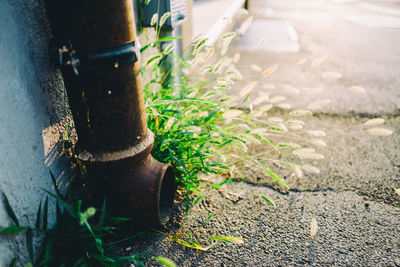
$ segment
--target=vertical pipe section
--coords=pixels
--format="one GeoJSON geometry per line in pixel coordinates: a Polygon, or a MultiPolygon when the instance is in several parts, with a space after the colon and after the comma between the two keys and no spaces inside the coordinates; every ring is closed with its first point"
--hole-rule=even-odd
{"type": "Polygon", "coordinates": [[[154,140],[154,135],[147,127],[143,93],[139,68],[139,56],[132,0],[49,0],[47,4],[49,18],[53,33],[59,47],[61,67],[78,136],[78,142],[76,152],[79,159],[83,161],[98,195],[107,194],[112,210],[124,215],[132,215],[138,222],[158,224],[168,215],[172,206],[176,187],[172,167],[157,161],[150,155],[154,140]]]}

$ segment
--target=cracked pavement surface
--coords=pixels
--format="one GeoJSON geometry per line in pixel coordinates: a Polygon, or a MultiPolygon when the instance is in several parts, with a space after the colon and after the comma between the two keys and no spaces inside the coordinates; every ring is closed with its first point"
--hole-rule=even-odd
{"type": "MultiPolygon", "coordinates": [[[[251,0],[250,9],[256,20],[283,20],[291,23],[297,32],[300,50],[296,52],[279,52],[260,49],[246,49],[246,41],[241,41],[232,49],[242,55],[237,67],[246,78],[254,74],[250,64],[256,64],[263,69],[276,63],[280,68],[267,78],[259,90],[269,90],[270,97],[281,95],[286,97],[285,102],[296,108],[303,108],[319,99],[329,99],[330,103],[316,110],[313,116],[300,118],[306,123],[306,128],[324,131],[327,135],[321,138],[328,146],[317,149],[326,157],[318,162],[312,160],[296,161],[300,164],[310,164],[319,168],[319,174],[305,172],[303,177],[296,176],[291,169],[274,166],[274,171],[282,176],[290,187],[288,191],[263,172],[252,169],[246,172],[246,182],[231,182],[217,189],[203,190],[204,198],[189,212],[194,218],[183,221],[184,202],[176,206],[176,215],[168,225],[168,233],[192,231],[196,228],[198,241],[205,246],[213,242],[208,235],[235,236],[244,238],[244,244],[219,243],[205,253],[185,247],[164,236],[145,236],[129,245],[136,251],[149,251],[149,255],[169,257],[180,266],[358,266],[400,266],[400,195],[396,194],[394,188],[400,188],[400,74],[400,28],[399,24],[400,1],[341,1],[305,0],[283,1],[251,0]],[[383,126],[395,132],[390,136],[374,136],[367,133],[363,124],[366,120],[378,117],[386,118],[383,126]],[[313,217],[317,221],[318,229],[314,237],[310,238],[310,227],[313,217]],[[265,195],[276,203],[275,207],[268,205],[259,195],[265,195]],[[384,17],[384,27],[373,19],[377,16],[384,17]],[[203,226],[200,217],[206,218],[212,213],[212,218],[203,226]],[[284,88],[295,88],[300,94],[287,93],[284,88]]],[[[219,178],[209,178],[209,185],[216,183],[219,178]]],[[[267,116],[278,114],[283,110],[273,110],[267,116]]],[[[250,98],[250,102],[260,97],[255,93],[250,98]]],[[[147,265],[157,265],[154,261],[148,260],[147,265]]],[[[268,40],[273,41],[273,36],[266,36],[268,40]]]]}

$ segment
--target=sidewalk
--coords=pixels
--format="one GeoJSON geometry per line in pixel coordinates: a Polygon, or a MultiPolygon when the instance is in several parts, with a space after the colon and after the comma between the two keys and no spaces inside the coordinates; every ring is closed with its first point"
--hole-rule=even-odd
{"type": "MultiPolygon", "coordinates": [[[[245,182],[231,182],[217,189],[204,190],[204,197],[191,211],[190,216],[202,216],[206,218],[212,213],[209,223],[203,226],[200,217],[182,222],[179,216],[169,224],[169,233],[190,231],[198,227],[199,241],[205,246],[213,242],[208,235],[244,237],[244,244],[233,244],[219,243],[205,253],[187,248],[166,237],[147,237],[136,241],[132,248],[136,251],[148,250],[151,254],[169,257],[181,266],[400,266],[400,195],[396,194],[394,188],[400,188],[400,104],[398,63],[400,59],[400,27],[382,27],[382,23],[371,27],[347,19],[357,15],[366,19],[377,15],[358,2],[301,0],[289,1],[252,0],[251,11],[255,17],[253,25],[258,26],[258,31],[250,28],[233,50],[232,54],[241,53],[237,67],[245,78],[244,85],[256,74],[254,64],[263,69],[276,64],[280,67],[262,83],[249,100],[254,102],[261,92],[271,97],[284,96],[285,109],[305,108],[318,100],[329,100],[329,104],[315,108],[313,116],[303,118],[307,129],[297,132],[299,137],[308,135],[307,130],[323,130],[327,135],[320,137],[328,146],[319,148],[325,158],[319,161],[307,160],[297,163],[317,166],[319,170],[304,172],[303,176],[277,169],[289,186],[288,190],[281,187],[271,178],[260,172],[248,171],[245,182]],[[292,25],[297,37],[298,51],[278,51],[262,47],[246,46],[246,39],[254,39],[253,34],[259,34],[259,38],[273,43],[276,39],[272,30],[267,37],[259,23],[268,25],[269,21],[281,21],[286,25],[292,25]],[[393,129],[393,135],[382,137],[371,135],[361,126],[367,119],[385,117],[384,127],[393,129]],[[265,195],[274,200],[277,205],[273,208],[257,195],[265,195]]],[[[400,10],[400,6],[394,3],[386,21],[396,20],[393,9],[400,10]]],[[[265,115],[269,117],[288,111],[276,109],[265,115]]],[[[376,1],[382,10],[387,10],[382,2],[376,1]]]]}
{"type": "Polygon", "coordinates": [[[209,38],[208,45],[214,45],[223,33],[228,30],[228,29],[234,21],[233,21],[238,12],[244,5],[245,0],[195,0],[193,3],[193,37],[201,35],[205,35],[205,37],[209,38]]]}

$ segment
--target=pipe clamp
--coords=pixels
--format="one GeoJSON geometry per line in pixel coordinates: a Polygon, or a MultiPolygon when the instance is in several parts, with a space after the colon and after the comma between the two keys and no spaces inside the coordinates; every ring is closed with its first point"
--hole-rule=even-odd
{"type": "Polygon", "coordinates": [[[65,66],[71,66],[75,74],[79,76],[79,70],[92,70],[116,68],[123,66],[132,64],[136,62],[140,59],[140,45],[138,41],[133,41],[131,42],[117,45],[103,48],[98,50],[91,54],[86,55],[82,54],[75,50],[71,44],[62,46],[58,51],[59,57],[60,65],[65,66]]]}

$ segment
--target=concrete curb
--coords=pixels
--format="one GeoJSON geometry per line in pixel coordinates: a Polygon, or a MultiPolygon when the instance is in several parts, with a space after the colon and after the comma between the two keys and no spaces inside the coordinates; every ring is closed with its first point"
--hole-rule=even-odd
{"type": "Polygon", "coordinates": [[[209,40],[205,43],[209,46],[213,46],[217,42],[219,38],[227,29],[229,27],[230,21],[232,21],[237,14],[240,9],[244,6],[245,0],[234,0],[230,6],[224,13],[213,25],[207,33],[205,33],[205,37],[209,40]]]}

